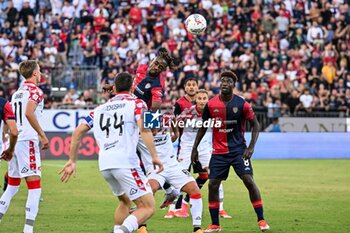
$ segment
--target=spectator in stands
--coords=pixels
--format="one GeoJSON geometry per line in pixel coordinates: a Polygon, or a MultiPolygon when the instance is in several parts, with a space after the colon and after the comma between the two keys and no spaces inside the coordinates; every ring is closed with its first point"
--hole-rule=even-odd
{"type": "Polygon", "coordinates": [[[310,93],[308,89],[305,89],[303,94],[299,98],[302,105],[302,109],[306,111],[306,112],[310,112],[312,111],[312,107],[313,97],[310,93]]]}
{"type": "MultiPolygon", "coordinates": [[[[156,4],[151,1],[143,1],[139,4],[125,0],[88,1],[84,0],[48,0],[38,1],[17,0],[7,1],[0,5],[2,12],[0,16],[0,74],[2,85],[17,87],[18,73],[14,70],[17,62],[28,59],[38,59],[42,67],[53,75],[58,67],[66,66],[67,71],[57,72],[63,86],[69,86],[72,78],[68,75],[77,63],[82,67],[87,65],[103,71],[101,82],[106,82],[114,69],[118,72],[125,70],[132,72],[139,63],[146,63],[153,59],[159,47],[165,47],[171,52],[179,69],[172,74],[165,73],[167,87],[165,94],[168,104],[173,103],[175,99],[183,90],[182,84],[184,76],[198,76],[200,86],[213,93],[217,91],[217,75],[223,69],[233,69],[240,77],[236,91],[247,98],[257,108],[264,108],[268,96],[272,97],[272,104],[281,101],[283,111],[294,113],[299,110],[299,94],[307,89],[313,98],[312,105],[322,110],[341,111],[348,102],[346,93],[350,86],[350,77],[348,73],[350,57],[350,26],[349,4],[342,0],[334,2],[326,1],[319,3],[315,1],[258,1],[254,4],[250,1],[222,1],[214,0],[192,1],[161,1],[156,4]],[[208,24],[206,32],[200,36],[193,36],[187,33],[183,23],[186,17],[194,12],[204,15],[208,24]],[[336,96],[332,90],[337,90],[336,96]]],[[[92,85],[97,86],[97,78],[87,74],[89,81],[83,82],[86,90],[92,85]]],[[[5,88],[8,95],[12,92],[5,88]]],[[[78,85],[79,93],[83,89],[78,85]]]]}

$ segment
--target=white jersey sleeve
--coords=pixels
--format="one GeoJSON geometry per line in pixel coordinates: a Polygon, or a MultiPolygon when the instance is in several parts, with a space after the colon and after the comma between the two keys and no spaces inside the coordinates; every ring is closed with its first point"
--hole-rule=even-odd
{"type": "Polygon", "coordinates": [[[99,154],[99,165],[100,171],[117,168],[133,168],[138,167],[140,163],[136,151],[139,135],[139,131],[137,122],[141,117],[143,110],[146,106],[144,102],[129,95],[117,95],[113,100],[98,107],[94,110],[93,117],[93,132],[100,149],[99,154]]]}
{"type": "MultiPolygon", "coordinates": [[[[180,139],[180,146],[181,150],[185,150],[192,151],[192,147],[193,147],[197,132],[198,132],[198,128],[192,127],[194,128],[188,127],[187,127],[183,129],[183,132],[180,139]]],[[[198,121],[202,121],[201,113],[197,110],[195,105],[190,108],[185,110],[184,110],[178,118],[177,117],[178,121],[194,121],[192,122],[198,121]]],[[[198,147],[198,152],[201,153],[205,153],[212,150],[211,141],[211,130],[207,128],[207,131],[200,143],[198,147]]]]}
{"type": "Polygon", "coordinates": [[[43,91],[33,83],[28,82],[24,82],[22,86],[12,95],[11,105],[16,117],[16,121],[17,127],[19,132],[18,141],[30,141],[28,140],[38,141],[38,136],[37,132],[33,129],[25,115],[27,104],[31,101],[35,102],[37,105],[35,112],[36,117],[39,123],[42,116],[44,105],[44,100],[43,91]]]}

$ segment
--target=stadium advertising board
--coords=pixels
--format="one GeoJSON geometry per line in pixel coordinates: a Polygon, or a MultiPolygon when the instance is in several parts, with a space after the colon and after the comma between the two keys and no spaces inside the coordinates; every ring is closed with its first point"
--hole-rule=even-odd
{"type": "MultiPolygon", "coordinates": [[[[46,134],[49,140],[49,149],[41,151],[41,155],[42,159],[62,160],[67,160],[69,157],[69,151],[71,140],[71,134],[62,132],[50,132],[46,134]]],[[[78,158],[81,160],[96,160],[98,157],[98,153],[99,149],[94,138],[93,134],[90,133],[83,136],[81,142],[78,152],[78,158]]]]}
{"type": "Polygon", "coordinates": [[[350,118],[310,118],[288,117],[282,117],[278,119],[280,124],[283,132],[350,132],[350,118]]]}
{"type": "MultiPolygon", "coordinates": [[[[281,117],[279,120],[283,132],[350,132],[350,118],[310,118],[288,117],[281,117]]],[[[72,132],[82,119],[90,113],[90,110],[44,110],[43,117],[45,120],[45,124],[41,124],[45,132],[72,132]]]]}
{"type": "Polygon", "coordinates": [[[45,132],[72,132],[80,122],[83,118],[89,114],[91,110],[44,110],[43,115],[43,119],[45,120],[45,124],[41,124],[42,127],[45,132]]]}
{"type": "MultiPolygon", "coordinates": [[[[350,138],[349,133],[341,132],[317,133],[313,132],[307,133],[287,132],[289,133],[260,133],[254,152],[253,158],[256,159],[331,159],[350,158],[350,138]]],[[[247,133],[246,136],[247,143],[249,143],[251,137],[251,133],[247,133]]]]}
{"type": "MultiPolygon", "coordinates": [[[[296,159],[343,158],[350,158],[350,138],[348,133],[298,133],[291,132],[287,133],[260,133],[254,154],[254,159],[296,159]]],[[[41,152],[43,159],[60,160],[67,160],[69,155],[69,151],[71,139],[71,134],[60,132],[56,132],[54,133],[47,133],[49,140],[49,149],[41,152]]],[[[98,158],[98,147],[92,134],[87,134],[82,139],[78,152],[80,160],[94,160],[98,158]]],[[[246,134],[247,143],[249,143],[251,136],[250,132],[246,134]]],[[[178,145],[174,144],[175,148],[178,145]]]]}

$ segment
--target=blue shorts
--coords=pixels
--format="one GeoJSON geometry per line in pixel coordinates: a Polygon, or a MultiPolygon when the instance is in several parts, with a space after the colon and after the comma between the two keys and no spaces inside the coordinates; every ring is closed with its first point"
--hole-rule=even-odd
{"type": "Polygon", "coordinates": [[[240,177],[245,174],[253,174],[253,170],[250,159],[246,160],[242,159],[242,153],[238,154],[223,154],[217,155],[213,154],[210,161],[209,166],[209,179],[211,179],[226,180],[229,174],[230,167],[232,166],[234,169],[238,177],[239,176],[240,177]]]}

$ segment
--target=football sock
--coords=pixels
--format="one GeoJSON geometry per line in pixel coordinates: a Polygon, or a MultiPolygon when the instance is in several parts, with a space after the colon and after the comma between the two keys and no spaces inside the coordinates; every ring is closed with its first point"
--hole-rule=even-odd
{"type": "Polygon", "coordinates": [[[209,202],[209,210],[213,226],[214,225],[220,225],[219,222],[219,201],[211,201],[213,202],[209,202]]]}
{"type": "Polygon", "coordinates": [[[175,205],[175,209],[181,209],[183,196],[181,193],[178,197],[177,201],[175,205]]]}
{"type": "Polygon", "coordinates": [[[0,199],[0,203],[4,203],[0,205],[0,213],[2,216],[0,215],[0,220],[4,214],[5,214],[8,208],[13,197],[15,196],[19,189],[19,187],[21,180],[20,178],[15,178],[9,177],[9,182],[8,186],[6,190],[3,194],[0,199]]]}
{"type": "Polygon", "coordinates": [[[7,188],[8,184],[8,176],[6,172],[4,176],[4,182],[3,191],[4,193],[7,188]]]}
{"type": "Polygon", "coordinates": [[[34,222],[38,213],[41,194],[41,189],[40,180],[36,180],[32,181],[27,181],[28,192],[27,203],[26,201],[26,225],[28,225],[28,229],[33,227],[34,222]],[[27,223],[27,222],[32,223],[31,225],[27,223]]]}
{"type": "Polygon", "coordinates": [[[182,202],[181,209],[185,211],[186,213],[188,209],[188,202],[184,200],[182,202]]]}
{"type": "Polygon", "coordinates": [[[170,194],[173,190],[173,189],[169,183],[165,182],[163,186],[164,191],[165,189],[166,194],[170,194]]]}
{"type": "Polygon", "coordinates": [[[253,201],[252,204],[257,216],[258,220],[259,221],[264,219],[263,210],[263,204],[261,199],[259,200],[253,201]]]}
{"type": "MultiPolygon", "coordinates": [[[[199,188],[201,189],[208,179],[208,174],[206,173],[202,174],[204,173],[200,174],[199,175],[196,179],[196,182],[199,188]]],[[[189,202],[190,198],[188,194],[185,195],[187,196],[183,199],[187,202],[189,202]]]]}
{"type": "Polygon", "coordinates": [[[169,208],[168,212],[172,212],[170,211],[174,212],[175,211],[175,207],[176,199],[173,203],[173,204],[170,205],[169,208]]]}
{"type": "Polygon", "coordinates": [[[201,173],[203,174],[198,174],[200,175],[196,178],[196,182],[199,188],[201,189],[208,179],[208,174],[206,173],[201,173]]]}
{"type": "Polygon", "coordinates": [[[33,233],[33,230],[34,222],[35,221],[31,220],[26,219],[26,221],[23,231],[23,233],[33,233]]]}
{"type": "Polygon", "coordinates": [[[220,202],[219,211],[224,210],[223,206],[224,200],[224,192],[222,184],[220,184],[219,189],[219,198],[220,202]]]}
{"type": "Polygon", "coordinates": [[[183,201],[189,202],[190,200],[190,198],[188,194],[187,193],[183,201]]]}
{"type": "MultiPolygon", "coordinates": [[[[190,201],[191,207],[190,209],[192,217],[193,225],[196,228],[201,227],[202,219],[202,213],[203,205],[201,195],[199,192],[198,194],[194,194],[190,195],[190,201]]],[[[196,231],[195,229],[194,232],[196,231]]]]}
{"type": "Polygon", "coordinates": [[[121,225],[114,225],[114,231],[116,231],[116,230],[120,229],[121,225]]]}
{"type": "Polygon", "coordinates": [[[129,215],[124,221],[120,229],[125,229],[129,231],[127,232],[131,232],[138,229],[138,221],[136,217],[137,216],[131,215],[129,215]]]}

